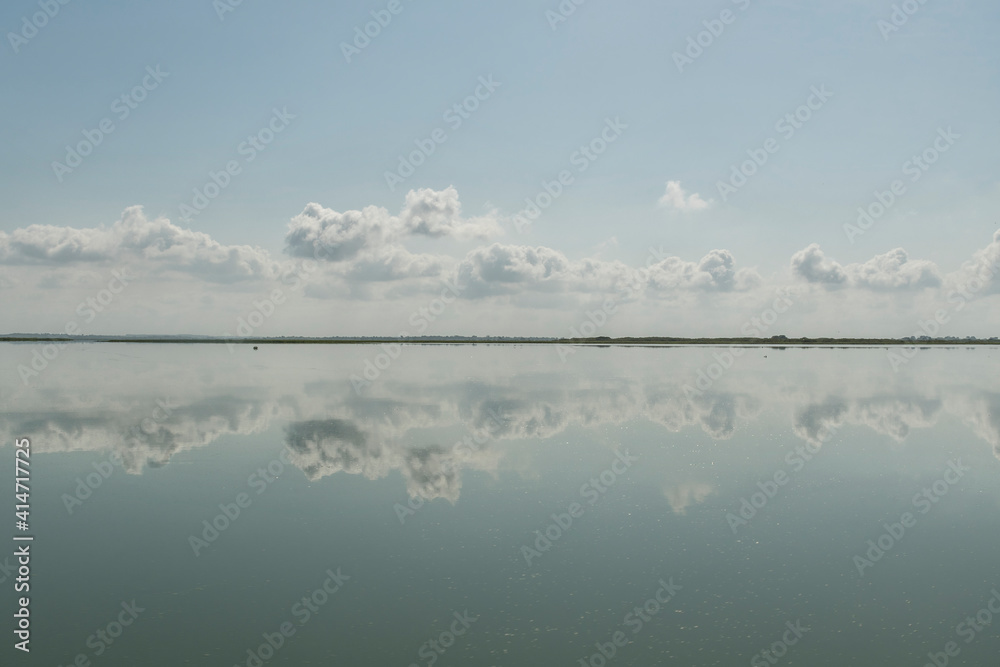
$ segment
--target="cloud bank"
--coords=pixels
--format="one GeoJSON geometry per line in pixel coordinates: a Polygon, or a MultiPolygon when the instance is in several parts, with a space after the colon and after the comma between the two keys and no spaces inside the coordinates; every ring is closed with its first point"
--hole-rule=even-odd
{"type": "MultiPolygon", "coordinates": [[[[185,229],[162,217],[150,219],[139,206],[129,207],[112,225],[93,228],[36,224],[0,234],[0,290],[17,297],[33,286],[39,289],[74,286],[114,266],[128,264],[148,291],[139,305],[133,301],[133,324],[116,333],[143,332],[151,312],[166,322],[177,321],[178,298],[163,295],[201,292],[200,302],[187,298],[184,309],[203,314],[188,321],[201,322],[230,301],[228,288],[268,295],[291,275],[306,283],[298,322],[310,322],[308,308],[369,308],[367,330],[325,331],[332,335],[397,333],[400,321],[452,285],[466,322],[486,323],[503,311],[508,321],[528,321],[515,313],[530,309],[534,330],[485,332],[513,335],[565,335],[567,327],[553,323],[611,297],[618,304],[636,304],[626,318],[635,329],[613,335],[732,335],[740,330],[739,323],[759,313],[777,289],[797,289],[797,312],[817,311],[839,299],[849,299],[859,327],[881,327],[888,313],[883,298],[894,296],[892,331],[840,331],[841,335],[909,335],[915,323],[959,291],[968,302],[1000,293],[1000,231],[956,270],[948,272],[927,259],[911,258],[903,248],[895,248],[860,262],[841,264],[814,243],[792,254],[787,265],[767,271],[741,265],[732,249],[714,248],[698,258],[678,256],[662,246],[651,248],[645,263],[638,266],[599,256],[573,256],[558,248],[502,240],[510,222],[494,210],[480,216],[466,216],[456,188],[410,190],[396,215],[377,205],[342,212],[310,202],[286,224],[281,253],[248,245],[225,245],[205,232],[185,229]],[[732,322],[664,331],[665,323],[710,322],[731,315],[732,322]],[[547,323],[538,319],[540,308],[552,313],[547,323]]],[[[694,211],[708,204],[670,180],[663,204],[694,211]]],[[[124,304],[139,297],[141,286],[119,300],[124,304]]],[[[55,331],[28,324],[15,327],[25,331],[55,331]]],[[[214,333],[185,326],[179,333],[214,333]]],[[[66,315],[60,315],[54,326],[61,329],[66,315]]],[[[828,330],[797,335],[828,335],[828,330]]]]}

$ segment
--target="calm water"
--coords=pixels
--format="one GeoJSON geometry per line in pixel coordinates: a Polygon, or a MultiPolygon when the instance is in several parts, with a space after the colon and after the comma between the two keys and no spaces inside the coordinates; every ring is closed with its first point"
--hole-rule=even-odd
{"type": "Polygon", "coordinates": [[[1000,478],[1000,353],[989,349],[923,350],[894,372],[883,350],[750,350],[732,362],[718,349],[581,349],[564,360],[550,347],[407,347],[364,388],[351,386],[380,348],[332,346],[222,346],[83,345],[66,347],[25,387],[16,368],[31,361],[32,346],[1,346],[0,464],[8,534],[14,535],[14,439],[31,439],[31,653],[14,650],[13,540],[0,550],[4,614],[2,664],[93,665],[700,665],[923,665],[946,657],[952,665],[994,665],[1000,648],[1000,623],[986,624],[1000,607],[1000,478]]]}

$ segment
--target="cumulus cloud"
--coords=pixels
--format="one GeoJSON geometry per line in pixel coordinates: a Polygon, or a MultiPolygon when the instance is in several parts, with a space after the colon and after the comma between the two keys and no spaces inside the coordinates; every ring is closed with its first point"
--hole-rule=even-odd
{"type": "Polygon", "coordinates": [[[82,229],[49,225],[33,225],[8,233],[0,232],[0,264],[35,264],[55,267],[84,262],[115,262],[142,260],[146,266],[156,269],[178,271],[192,274],[212,282],[233,282],[241,280],[274,277],[277,265],[265,250],[245,245],[223,245],[207,234],[178,227],[165,218],[147,219],[141,206],[134,206],[125,210],[119,220],[109,227],[82,229]]]}
{"type": "Polygon", "coordinates": [[[794,254],[791,260],[791,269],[794,276],[810,283],[823,285],[828,288],[851,287],[880,291],[904,289],[921,289],[942,286],[942,276],[935,264],[927,260],[910,260],[905,250],[898,248],[877,256],[863,263],[856,263],[843,266],[834,260],[826,257],[818,244],[813,244],[794,254]]]}
{"type": "Polygon", "coordinates": [[[717,249],[710,252],[698,262],[688,262],[676,257],[666,258],[649,268],[649,285],[656,290],[680,289],[693,289],[715,291],[743,291],[759,285],[762,281],[759,275],[754,269],[735,269],[735,259],[730,251],[717,249]]]}
{"type": "Polygon", "coordinates": [[[1000,229],[994,235],[990,244],[974,253],[972,259],[964,263],[959,270],[948,276],[949,285],[967,296],[984,296],[1000,293],[1000,229]]]}
{"type": "Polygon", "coordinates": [[[288,253],[294,256],[307,258],[320,257],[332,262],[348,260],[354,257],[365,247],[377,247],[383,245],[396,234],[393,219],[384,208],[369,206],[360,211],[338,212],[310,202],[302,212],[290,221],[285,239],[288,253]]]}
{"type": "Polygon", "coordinates": [[[943,282],[935,263],[925,260],[909,260],[907,253],[900,247],[860,264],[853,264],[846,267],[853,285],[878,290],[901,289],[919,289],[940,286],[943,282]]]}
{"type": "Polygon", "coordinates": [[[842,266],[832,260],[827,259],[818,244],[812,244],[794,254],[791,259],[792,274],[811,283],[819,283],[830,286],[838,286],[847,283],[847,275],[842,266]]]}
{"type": "Polygon", "coordinates": [[[709,207],[709,202],[705,200],[697,193],[686,194],[681,186],[680,181],[668,181],[666,185],[666,190],[664,195],[660,198],[659,203],[661,207],[669,207],[680,210],[701,210],[709,207]]]}
{"type": "Polygon", "coordinates": [[[441,191],[429,189],[412,190],[407,194],[400,220],[405,234],[423,235],[435,238],[449,236],[461,239],[489,239],[502,233],[494,214],[468,219],[462,217],[462,209],[457,191],[453,186],[441,191]]]}
{"type": "Polygon", "coordinates": [[[746,290],[761,284],[760,276],[753,269],[736,269],[733,255],[728,250],[714,250],[697,262],[686,261],[677,257],[663,257],[643,270],[633,269],[620,262],[589,259],[572,261],[559,251],[550,248],[496,244],[470,251],[457,269],[459,284],[469,287],[468,295],[476,297],[500,294],[511,294],[522,290],[636,293],[647,291],[654,296],[656,292],[685,290],[736,291],[746,290]]]}
{"type": "Polygon", "coordinates": [[[401,247],[389,246],[361,255],[345,267],[344,276],[350,280],[363,282],[392,281],[413,278],[434,277],[440,275],[445,265],[446,260],[440,257],[426,254],[414,254],[401,247]]]}
{"type": "Polygon", "coordinates": [[[501,233],[498,221],[491,215],[475,218],[463,218],[458,193],[454,186],[441,191],[427,189],[413,190],[408,193],[401,213],[397,216],[391,215],[386,208],[369,206],[360,211],[354,210],[341,213],[314,203],[308,204],[302,212],[290,221],[285,239],[286,251],[293,256],[324,259],[331,262],[341,262],[353,259],[366,251],[378,251],[409,236],[423,236],[432,238],[451,237],[459,239],[489,238],[501,233]]]}
{"type": "Polygon", "coordinates": [[[564,254],[550,248],[495,244],[485,247],[477,248],[469,252],[457,269],[459,284],[466,286],[470,296],[484,296],[492,294],[509,294],[524,288],[560,290],[566,289],[569,283],[580,277],[579,272],[564,254]]]}
{"type": "MultiPolygon", "coordinates": [[[[508,300],[510,307],[537,306],[571,309],[590,299],[614,295],[625,301],[654,300],[686,307],[698,300],[710,308],[734,305],[725,295],[759,289],[765,282],[755,268],[739,267],[731,250],[718,248],[695,260],[657,252],[640,268],[600,257],[600,252],[574,259],[557,248],[494,242],[489,239],[502,233],[494,211],[480,217],[465,217],[456,188],[414,190],[408,192],[397,215],[377,206],[339,212],[312,202],[289,221],[285,236],[285,255],[272,257],[266,250],[246,245],[225,245],[208,234],[179,227],[165,218],[148,219],[140,206],[128,208],[114,225],[91,228],[37,224],[0,233],[0,290],[28,281],[38,289],[74,286],[87,271],[128,266],[144,281],[173,279],[177,273],[215,284],[277,279],[301,273],[302,259],[322,258],[319,271],[309,271],[304,298],[330,300],[381,299],[399,301],[440,292],[442,279],[462,287],[460,298],[508,300]],[[425,249],[431,240],[462,242],[461,251],[435,252],[425,249]],[[407,248],[409,242],[420,243],[420,248],[407,248]]],[[[821,288],[805,290],[818,303],[826,290],[855,289],[886,293],[927,290],[968,290],[967,299],[1000,293],[1000,230],[988,246],[977,251],[961,268],[945,277],[932,261],[911,258],[899,247],[860,263],[844,265],[825,255],[818,244],[810,245],[791,256],[791,272],[797,280],[821,288]]],[[[698,209],[699,196],[685,192],[678,181],[669,181],[664,200],[668,206],[698,209]]]]}

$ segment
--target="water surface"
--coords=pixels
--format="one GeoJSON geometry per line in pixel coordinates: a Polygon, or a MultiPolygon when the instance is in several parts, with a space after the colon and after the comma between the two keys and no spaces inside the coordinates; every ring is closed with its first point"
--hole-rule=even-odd
{"type": "Polygon", "coordinates": [[[31,439],[32,639],[28,657],[12,649],[14,597],[11,575],[2,570],[8,664],[69,665],[81,653],[95,665],[255,665],[260,646],[267,665],[649,665],[922,665],[955,641],[950,664],[993,665],[1000,646],[1000,624],[969,626],[1000,586],[1000,385],[997,350],[925,348],[894,372],[884,350],[751,349],[731,360],[725,348],[581,348],[563,359],[552,346],[407,346],[387,365],[376,346],[260,346],[91,344],[63,346],[48,367],[24,385],[16,368],[31,361],[31,345],[2,345],[0,476],[14,478],[14,438],[31,439]],[[111,644],[94,634],[113,625],[131,601],[142,610],[111,644]],[[384,367],[364,384],[365,359],[384,367]]]}

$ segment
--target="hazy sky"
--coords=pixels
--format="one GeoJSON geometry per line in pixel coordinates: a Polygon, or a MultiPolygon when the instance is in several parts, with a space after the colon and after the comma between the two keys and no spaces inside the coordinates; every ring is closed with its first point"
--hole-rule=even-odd
{"type": "Polygon", "coordinates": [[[1000,279],[988,267],[1000,258],[998,139],[1000,6],[987,0],[635,1],[511,0],[502,3],[402,0],[346,3],[183,0],[161,3],[13,0],[0,6],[0,73],[5,137],[0,162],[0,278],[1,332],[56,332],[71,328],[86,333],[423,334],[620,335],[912,335],[937,314],[940,335],[996,336],[1000,319],[1000,279]],[[859,206],[873,214],[858,224],[859,206]]]}

